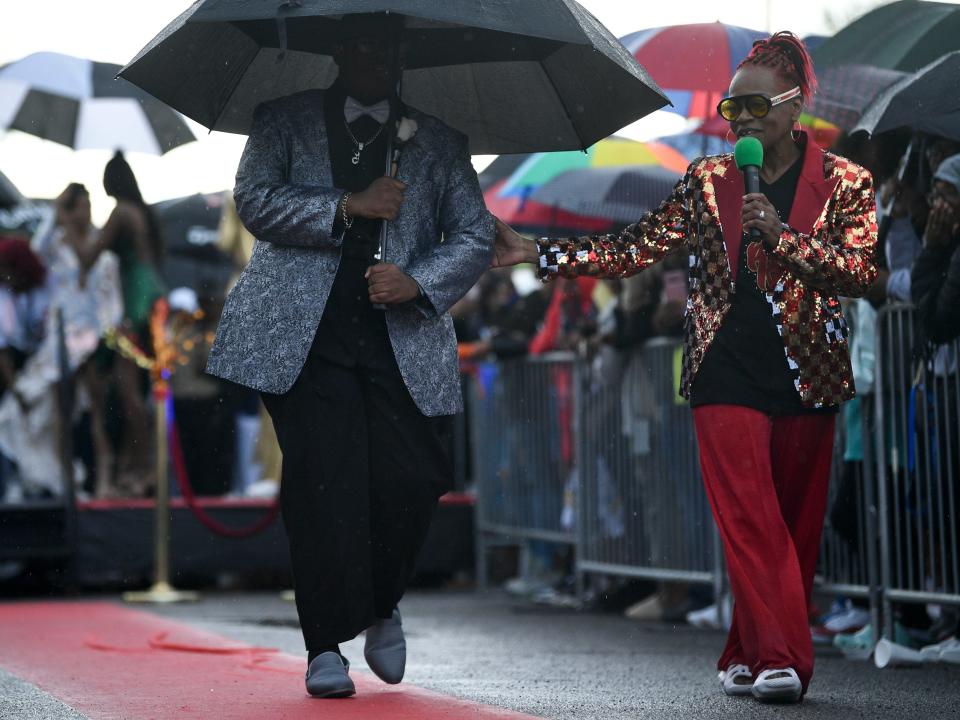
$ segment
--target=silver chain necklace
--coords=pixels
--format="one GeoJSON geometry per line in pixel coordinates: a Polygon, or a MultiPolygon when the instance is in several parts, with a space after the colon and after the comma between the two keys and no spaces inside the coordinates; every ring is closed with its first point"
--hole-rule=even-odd
{"type": "Polygon", "coordinates": [[[351,160],[352,164],[355,166],[359,164],[360,160],[360,156],[363,150],[377,139],[382,132],[386,124],[381,124],[376,133],[370,138],[363,142],[360,141],[356,138],[345,119],[344,121],[347,132],[350,138],[356,147],[356,149],[351,160]]]}

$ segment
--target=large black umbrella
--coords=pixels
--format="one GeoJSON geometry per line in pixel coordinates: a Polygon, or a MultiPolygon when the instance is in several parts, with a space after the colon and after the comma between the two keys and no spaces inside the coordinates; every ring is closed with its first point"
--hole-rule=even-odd
{"type": "Polygon", "coordinates": [[[194,141],[195,137],[182,117],[165,105],[125,80],[116,80],[120,66],[52,52],[38,52],[0,67],[0,128],[17,130],[77,149],[115,149],[161,155],[178,146],[194,141]]]}
{"type": "Polygon", "coordinates": [[[390,12],[403,20],[398,35],[406,49],[402,100],[469,135],[473,153],[491,154],[584,148],[669,102],[643,68],[597,20],[573,0],[286,0],[200,0],[162,31],[121,73],[124,77],[210,129],[242,133],[248,132],[254,108],[261,102],[307,89],[329,87],[337,69],[329,54],[341,36],[340,21],[350,14],[390,12]]]}
{"type": "Polygon", "coordinates": [[[675,172],[658,166],[623,166],[621,167],[583,168],[567,171],[535,190],[530,199],[535,201],[580,215],[607,219],[614,223],[625,223],[634,222],[646,212],[657,206],[668,196],[681,176],[675,172]]]}
{"type": "Polygon", "coordinates": [[[907,76],[880,94],[864,113],[856,128],[873,134],[904,127],[932,134],[960,140],[960,51],[950,53],[918,71],[907,76]]]}
{"type": "Polygon", "coordinates": [[[960,49],[960,5],[922,0],[901,0],[874,9],[853,22],[827,40],[812,53],[818,69],[845,64],[866,64],[905,71],[914,71],[928,64],[945,53],[960,49]]]}

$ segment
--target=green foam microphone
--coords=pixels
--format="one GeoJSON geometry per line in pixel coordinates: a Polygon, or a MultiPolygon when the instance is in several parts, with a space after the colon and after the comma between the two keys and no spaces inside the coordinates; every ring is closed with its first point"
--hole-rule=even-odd
{"type": "MultiPolygon", "coordinates": [[[[737,166],[744,176],[745,190],[747,194],[759,193],[759,171],[763,161],[763,146],[756,137],[742,137],[736,143],[734,150],[734,158],[737,166]]],[[[749,234],[751,239],[760,239],[760,231],[756,228],[751,228],[749,234]]]]}

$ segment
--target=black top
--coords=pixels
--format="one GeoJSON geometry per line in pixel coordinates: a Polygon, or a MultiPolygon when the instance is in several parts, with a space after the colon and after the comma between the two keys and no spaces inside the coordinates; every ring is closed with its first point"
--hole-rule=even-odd
{"type": "MultiPolygon", "coordinates": [[[[812,409],[804,407],[795,383],[799,373],[789,367],[784,343],[779,333],[767,295],[774,287],[761,288],[760,284],[772,286],[772,280],[762,276],[759,285],[757,270],[763,271],[764,263],[771,258],[760,240],[752,242],[745,232],[740,247],[736,288],[731,299],[731,305],[702,362],[691,389],[691,407],[725,404],[749,407],[771,415],[794,415],[815,412],[833,412],[836,408],[812,409]]],[[[760,189],[777,211],[780,218],[789,218],[803,162],[801,157],[776,181],[769,184],[760,179],[760,189]]]]}
{"type": "MultiPolygon", "coordinates": [[[[350,229],[344,232],[340,264],[317,333],[319,337],[312,350],[330,361],[347,366],[366,365],[382,352],[392,353],[386,331],[384,312],[373,307],[369,300],[368,285],[364,275],[368,267],[375,263],[374,257],[378,244],[382,221],[356,218],[350,229]]],[[[351,162],[358,148],[348,132],[344,114],[346,94],[336,83],[325,94],[324,111],[334,187],[353,192],[363,191],[376,179],[385,174],[388,133],[385,126],[371,142],[381,126],[369,116],[360,117],[349,126],[356,140],[365,143],[357,164],[351,162]]],[[[342,218],[338,216],[334,225],[335,234],[343,229],[342,218]]]]}

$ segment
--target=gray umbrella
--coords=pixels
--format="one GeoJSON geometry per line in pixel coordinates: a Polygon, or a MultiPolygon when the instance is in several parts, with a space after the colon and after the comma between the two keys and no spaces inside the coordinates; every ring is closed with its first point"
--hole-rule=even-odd
{"type": "Polygon", "coordinates": [[[565,172],[539,188],[532,194],[531,199],[537,202],[581,215],[608,219],[613,223],[629,223],[637,220],[646,212],[657,206],[666,198],[681,176],[675,172],[661,167],[650,165],[576,169],[565,172]]]}
{"type": "Polygon", "coordinates": [[[122,72],[122,76],[212,130],[247,133],[254,108],[261,102],[311,88],[327,88],[336,77],[336,67],[329,54],[342,34],[339,24],[345,15],[388,11],[403,18],[401,40],[406,50],[403,101],[435,116],[468,135],[473,153],[511,153],[584,148],[669,102],[638,62],[597,20],[573,0],[286,0],[200,0],[162,31],[122,72]]]}
{"type": "Polygon", "coordinates": [[[880,94],[865,112],[855,130],[863,130],[873,134],[902,127],[960,140],[960,50],[946,55],[914,73],[907,76],[880,94]]]}

